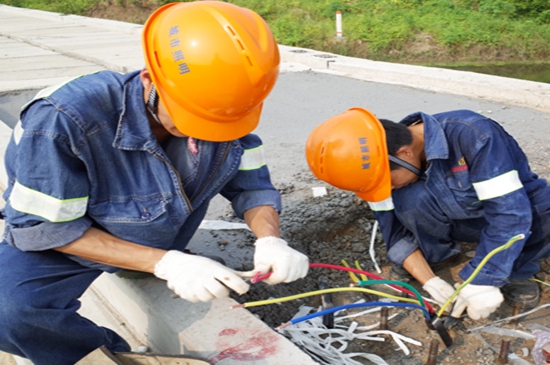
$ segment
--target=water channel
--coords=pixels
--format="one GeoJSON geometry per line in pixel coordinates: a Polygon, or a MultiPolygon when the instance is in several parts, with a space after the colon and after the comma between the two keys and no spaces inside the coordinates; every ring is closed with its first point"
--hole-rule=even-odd
{"type": "Polygon", "coordinates": [[[550,63],[500,63],[496,64],[489,64],[455,65],[431,65],[440,68],[446,68],[463,71],[468,71],[485,74],[501,76],[546,83],[550,83],[550,63]]]}

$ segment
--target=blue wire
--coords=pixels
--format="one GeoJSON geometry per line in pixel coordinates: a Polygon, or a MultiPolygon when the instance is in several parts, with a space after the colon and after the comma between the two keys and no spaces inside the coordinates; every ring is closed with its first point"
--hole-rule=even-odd
{"type": "Polygon", "coordinates": [[[313,318],[336,312],[337,311],[345,309],[361,307],[372,306],[378,306],[401,307],[408,307],[421,309],[425,313],[425,317],[430,321],[430,316],[428,310],[421,306],[415,304],[403,303],[372,302],[368,302],[364,303],[356,303],[339,306],[331,308],[304,316],[294,319],[289,321],[290,324],[294,324],[313,318]]]}

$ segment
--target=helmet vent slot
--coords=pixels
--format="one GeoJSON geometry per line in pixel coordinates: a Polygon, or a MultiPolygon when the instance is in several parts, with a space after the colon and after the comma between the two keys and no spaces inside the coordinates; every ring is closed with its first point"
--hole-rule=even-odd
{"type": "Polygon", "coordinates": [[[241,41],[237,39],[237,43],[238,43],[242,51],[246,50],[245,49],[245,48],[241,42],[241,41]]]}
{"type": "Polygon", "coordinates": [[[236,34],[232,27],[231,26],[227,26],[227,28],[232,35],[235,36],[236,36],[236,34]]]}

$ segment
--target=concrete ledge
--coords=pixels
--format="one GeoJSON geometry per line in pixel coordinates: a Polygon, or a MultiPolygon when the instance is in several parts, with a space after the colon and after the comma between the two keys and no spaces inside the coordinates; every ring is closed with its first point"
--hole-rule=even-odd
{"type": "Polygon", "coordinates": [[[482,74],[437,68],[382,62],[343,56],[314,50],[279,45],[283,62],[289,62],[307,66],[317,72],[331,73],[356,79],[380,83],[396,84],[419,89],[503,102],[544,111],[550,111],[550,84],[482,74]]]}
{"type": "MultiPolygon", "coordinates": [[[[287,339],[270,328],[245,309],[230,309],[236,302],[230,298],[206,303],[191,303],[181,299],[172,297],[172,291],[167,288],[165,282],[156,278],[136,279],[123,279],[111,274],[102,274],[88,290],[94,301],[100,300],[118,319],[118,323],[112,320],[106,325],[125,328],[131,336],[129,343],[145,345],[156,351],[167,354],[178,354],[182,353],[209,359],[215,364],[254,364],[277,365],[300,364],[307,365],[316,363],[287,339]]],[[[82,313],[92,314],[96,307],[94,302],[88,302],[83,305],[93,304],[91,313],[85,306],[82,313]]]]}

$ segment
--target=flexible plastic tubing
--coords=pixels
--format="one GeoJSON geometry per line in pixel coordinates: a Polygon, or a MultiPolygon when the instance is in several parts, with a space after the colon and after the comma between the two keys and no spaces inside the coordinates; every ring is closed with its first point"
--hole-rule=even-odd
{"type": "Polygon", "coordinates": [[[478,274],[483,267],[488,261],[494,255],[499,252],[507,249],[512,246],[515,242],[524,238],[525,238],[525,234],[519,234],[509,239],[505,244],[494,249],[486,255],[474,271],[468,278],[465,282],[460,285],[455,292],[451,295],[440,309],[437,314],[439,317],[444,313],[445,309],[453,300],[463,288],[471,282],[478,274]]]}
{"type": "Polygon", "coordinates": [[[368,289],[355,287],[344,287],[342,288],[332,288],[308,292],[303,293],[284,297],[244,303],[240,306],[248,308],[249,307],[260,306],[289,301],[311,296],[337,292],[355,291],[356,292],[364,292],[381,296],[387,297],[393,299],[407,302],[417,304],[419,304],[418,300],[408,298],[404,298],[391,295],[386,293],[368,289]]]}
{"type": "Polygon", "coordinates": [[[426,308],[415,304],[399,303],[375,302],[367,302],[365,303],[356,303],[348,304],[331,308],[321,311],[297,318],[291,320],[276,329],[281,329],[288,326],[313,318],[336,312],[345,309],[355,308],[360,307],[375,306],[398,307],[408,307],[421,309],[429,319],[429,314],[426,308]]]}
{"type": "MultiPolygon", "coordinates": [[[[367,271],[350,268],[347,268],[343,266],[329,264],[319,263],[310,263],[309,266],[311,268],[325,268],[345,271],[349,271],[360,274],[363,274],[377,280],[385,280],[377,275],[376,275],[367,271]]],[[[389,285],[393,288],[399,291],[404,292],[410,295],[414,295],[414,293],[397,285],[389,285]]],[[[434,313],[435,311],[429,303],[425,302],[427,308],[430,313],[434,313]]]]}
{"type": "Polygon", "coordinates": [[[530,278],[532,279],[528,279],[530,280],[544,285],[549,286],[550,286],[550,284],[546,282],[535,278],[530,278]]]}
{"type": "Polygon", "coordinates": [[[356,283],[361,286],[370,285],[376,285],[380,284],[381,285],[386,284],[390,285],[391,284],[399,285],[405,287],[409,289],[415,294],[418,299],[419,303],[426,309],[426,305],[420,293],[411,285],[410,284],[398,281],[386,280],[363,280],[356,283]]]}

